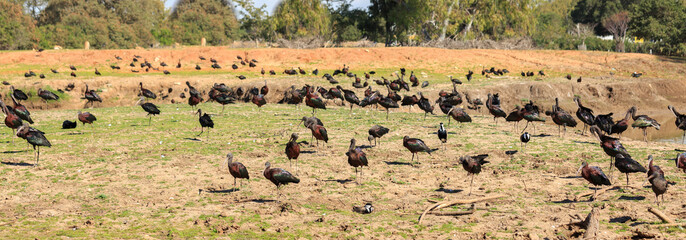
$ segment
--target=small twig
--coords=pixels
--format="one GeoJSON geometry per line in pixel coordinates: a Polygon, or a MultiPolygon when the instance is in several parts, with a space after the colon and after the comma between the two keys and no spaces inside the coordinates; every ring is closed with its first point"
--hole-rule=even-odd
{"type": "Polygon", "coordinates": [[[664,222],[669,224],[673,224],[675,223],[674,221],[659,210],[655,208],[650,207],[648,210],[651,214],[652,213],[662,220],[664,222]]]}
{"type": "Polygon", "coordinates": [[[468,204],[480,202],[493,200],[499,198],[505,197],[505,195],[496,195],[492,196],[474,199],[469,199],[465,200],[463,199],[448,201],[440,202],[427,208],[420,216],[417,224],[421,224],[422,222],[423,217],[429,212],[433,210],[437,210],[443,208],[448,207],[459,204],[468,204]]]}

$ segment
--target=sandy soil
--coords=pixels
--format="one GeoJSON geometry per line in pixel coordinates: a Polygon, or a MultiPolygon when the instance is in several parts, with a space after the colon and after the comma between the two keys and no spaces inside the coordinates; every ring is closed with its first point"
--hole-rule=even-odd
{"type": "MultiPolygon", "coordinates": [[[[272,90],[268,97],[270,104],[278,101],[284,88],[307,83],[331,87],[316,77],[258,77],[259,68],[281,70],[289,66],[328,70],[349,64],[354,73],[377,69],[385,74],[400,67],[414,69],[432,85],[422,91],[435,100],[438,90],[451,88],[445,75],[463,76],[467,69],[481,69],[481,65],[509,68],[510,77],[478,78],[458,88],[484,100],[488,92],[499,92],[506,110],[529,99],[548,108],[557,96],[569,113],[576,110],[571,97],[579,94],[587,105],[601,113],[613,111],[618,119],[631,105],[639,106],[639,112],[656,117],[664,125],[661,131],[648,130],[652,138],[680,136],[665,105],[686,109],[683,61],[647,55],[565,51],[450,50],[406,48],[382,49],[329,49],[307,50],[272,49],[240,50],[221,48],[189,48],[178,50],[142,50],[2,52],[0,74],[17,88],[34,89],[46,84],[60,89],[72,82],[77,83],[68,101],[46,104],[39,101],[25,102],[39,121],[37,128],[46,131],[56,145],[44,152],[45,164],[36,169],[17,164],[31,159],[31,151],[23,151],[23,142],[12,144],[5,130],[3,175],[0,235],[45,238],[63,237],[156,238],[219,237],[262,238],[457,239],[566,239],[578,236],[580,230],[569,226],[573,215],[586,215],[593,206],[600,207],[602,239],[628,239],[640,230],[667,239],[686,238],[683,228],[657,229],[646,226],[660,221],[645,209],[656,206],[650,188],[625,188],[604,193],[596,203],[584,198],[574,202],[575,194],[588,191],[588,184],[574,173],[583,159],[609,172],[607,158],[593,137],[579,135],[582,126],[569,130],[564,137],[557,136],[557,127],[548,123],[536,126],[536,135],[523,154],[505,155],[506,150],[518,150],[518,134],[510,124],[494,123],[489,116],[471,111],[475,123],[448,126],[451,136],[446,148],[431,155],[421,154],[421,164],[410,166],[410,154],[402,146],[403,135],[424,138],[432,148],[440,145],[434,133],[438,123],[447,121],[442,114],[422,120],[417,108],[392,111],[390,122],[381,111],[363,109],[348,115],[347,108],[335,107],[319,113],[333,139],[321,148],[306,146],[299,167],[300,184],[287,186],[278,199],[272,184],[260,177],[265,161],[271,161],[277,167],[292,168],[281,152],[290,132],[299,132],[302,140],[309,141],[309,132],[293,120],[309,114],[309,109],[294,110],[292,106],[269,104],[258,112],[252,104],[236,104],[220,115],[221,107],[209,102],[200,106],[214,115],[217,126],[211,138],[201,137],[199,142],[189,140],[197,131],[197,119],[184,104],[166,104],[183,92],[185,80],[204,90],[217,81],[233,86],[261,86],[266,79],[272,90]],[[157,56],[171,65],[181,58],[186,67],[166,77],[158,73],[108,76],[107,68],[103,77],[85,76],[73,79],[64,74],[69,64],[77,65],[84,73],[107,67],[117,54],[127,60],[135,53],[153,61],[157,56]],[[377,147],[365,149],[371,162],[359,180],[361,185],[355,183],[354,171],[346,164],[344,154],[351,137],[366,145],[366,130],[376,123],[393,129],[377,147]],[[506,197],[492,202],[476,204],[477,212],[466,216],[428,216],[423,226],[417,225],[417,216],[434,201],[473,198],[504,193],[506,197]],[[58,130],[59,122],[73,117],[75,110],[83,107],[84,82],[101,91],[106,102],[90,110],[101,119],[93,128],[79,126],[78,132],[58,130]],[[173,88],[170,98],[157,101],[164,113],[151,128],[138,125],[147,120],[134,105],[139,81],[157,93],[173,88]],[[456,161],[459,155],[485,153],[492,155],[482,173],[475,178],[474,194],[468,197],[469,179],[456,161]],[[231,192],[232,182],[222,159],[229,150],[250,169],[251,179],[241,191],[231,192]],[[60,67],[60,77],[26,80],[17,66],[60,67]],[[258,69],[233,71],[226,69],[236,55],[247,55],[260,61],[258,69]],[[193,72],[198,55],[219,59],[225,70],[193,72]],[[351,208],[372,201],[377,213],[366,215],[352,213],[351,208]],[[516,72],[544,69],[550,76],[522,79],[516,72]],[[568,73],[585,76],[581,84],[561,77],[568,73]],[[638,80],[627,76],[632,71],[647,72],[638,80]],[[236,74],[249,74],[249,80],[237,81],[236,74]],[[259,120],[263,127],[249,129],[259,120]]],[[[634,141],[640,132],[631,129],[621,139],[637,161],[645,165],[646,156],[652,153],[672,184],[659,209],[675,219],[686,218],[684,207],[684,176],[671,162],[681,144],[634,141]]],[[[644,175],[632,174],[630,184],[638,187],[644,180],[644,175]]],[[[615,170],[613,182],[624,184],[624,176],[615,170]]],[[[349,89],[351,79],[341,78],[341,85],[349,89]]],[[[465,210],[464,206],[442,210],[446,212],[465,210]]]]}

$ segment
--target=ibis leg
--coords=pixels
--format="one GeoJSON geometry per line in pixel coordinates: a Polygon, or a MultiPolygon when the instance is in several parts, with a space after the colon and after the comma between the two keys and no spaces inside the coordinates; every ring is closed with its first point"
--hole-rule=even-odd
{"type": "Polygon", "coordinates": [[[38,165],[40,154],[40,146],[37,147],[37,151],[36,164],[35,163],[34,167],[38,165]]]}
{"type": "Polygon", "coordinates": [[[200,136],[204,131],[204,129],[202,126],[201,128],[201,133],[200,133],[196,136],[200,136]]]}
{"type": "Polygon", "coordinates": [[[389,116],[389,109],[385,109],[387,110],[386,120],[388,120],[389,116]]]}
{"type": "Polygon", "coordinates": [[[626,174],[626,184],[628,187],[629,183],[629,179],[628,178],[629,174],[628,173],[624,173],[626,174]]]}
{"type": "Polygon", "coordinates": [[[597,200],[596,199],[596,196],[597,188],[594,188],[593,201],[597,200]]]}
{"type": "Polygon", "coordinates": [[[528,127],[529,121],[527,121],[527,122],[524,129],[521,131],[523,133],[528,127]]]}
{"type": "Polygon", "coordinates": [[[470,196],[472,191],[473,183],[474,174],[471,174],[470,186],[470,190],[468,196],[470,196]]]}
{"type": "Polygon", "coordinates": [[[236,185],[236,179],[234,176],[234,191],[237,190],[236,185]]]}
{"type": "Polygon", "coordinates": [[[150,116],[149,119],[149,124],[148,125],[152,124],[151,123],[151,117],[153,116],[150,116]]]}

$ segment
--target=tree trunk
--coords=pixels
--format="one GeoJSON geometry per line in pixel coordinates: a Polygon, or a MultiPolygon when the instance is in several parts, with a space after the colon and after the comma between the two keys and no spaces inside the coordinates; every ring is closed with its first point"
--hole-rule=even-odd
{"type": "Polygon", "coordinates": [[[445,38],[446,33],[448,24],[449,24],[450,15],[452,11],[455,4],[459,2],[459,0],[454,0],[450,5],[447,11],[447,13],[444,19],[441,34],[439,38],[439,41],[443,41],[445,38]]]}
{"type": "Polygon", "coordinates": [[[470,20],[466,27],[465,27],[464,31],[463,40],[465,40],[467,36],[467,35],[471,30],[476,13],[471,13],[470,10],[466,10],[468,15],[470,15],[470,20]]]}

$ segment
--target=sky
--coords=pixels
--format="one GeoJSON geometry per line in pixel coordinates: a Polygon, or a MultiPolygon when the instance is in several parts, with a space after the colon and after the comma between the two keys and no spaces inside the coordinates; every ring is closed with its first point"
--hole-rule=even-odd
{"type": "MultiPolygon", "coordinates": [[[[271,13],[272,13],[275,7],[280,1],[278,0],[254,0],[255,4],[258,6],[265,4],[267,5],[267,10],[271,13]]],[[[353,9],[358,8],[367,8],[370,4],[370,0],[353,0],[351,4],[353,9]]],[[[173,6],[177,1],[178,0],[166,0],[165,4],[167,8],[172,8],[173,6]]]]}

